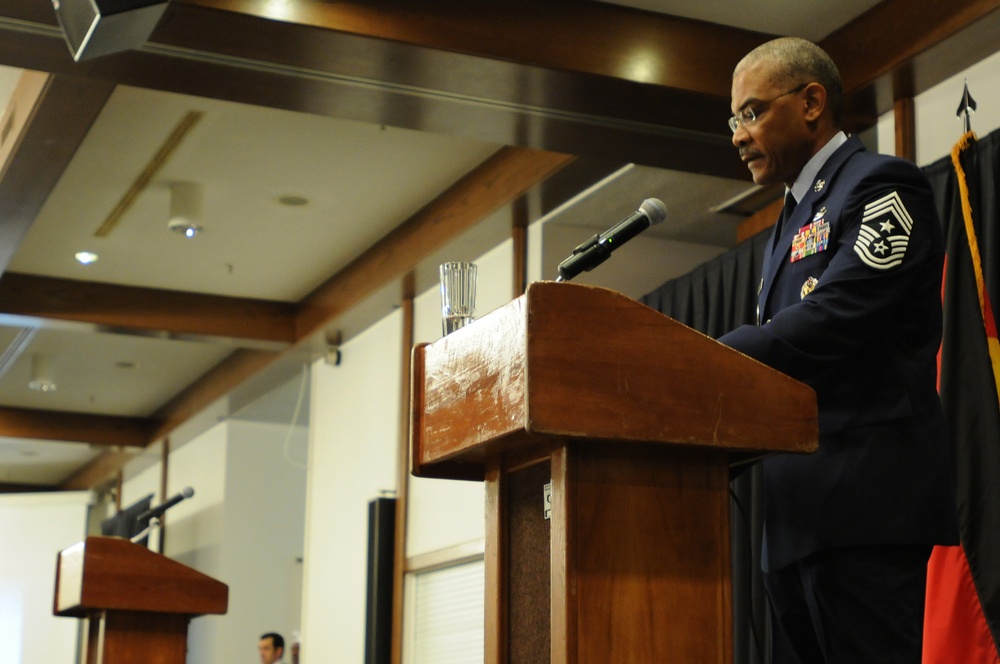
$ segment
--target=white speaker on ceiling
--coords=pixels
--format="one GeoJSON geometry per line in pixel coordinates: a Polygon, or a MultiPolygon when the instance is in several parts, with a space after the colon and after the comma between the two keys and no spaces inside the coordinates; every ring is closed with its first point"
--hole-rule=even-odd
{"type": "Polygon", "coordinates": [[[147,40],[167,7],[167,0],[52,0],[58,20],[75,62],[139,47],[147,40]]]}

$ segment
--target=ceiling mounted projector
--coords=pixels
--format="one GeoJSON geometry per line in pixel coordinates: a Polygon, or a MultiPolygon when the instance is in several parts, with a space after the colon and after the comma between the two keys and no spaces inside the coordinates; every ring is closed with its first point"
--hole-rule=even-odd
{"type": "Polygon", "coordinates": [[[167,0],[52,0],[58,20],[75,62],[139,47],[147,40],[167,7],[167,0]]]}

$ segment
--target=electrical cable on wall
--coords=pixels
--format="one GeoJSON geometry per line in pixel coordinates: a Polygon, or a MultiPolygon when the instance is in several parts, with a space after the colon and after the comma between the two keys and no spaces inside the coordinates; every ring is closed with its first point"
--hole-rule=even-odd
{"type": "Polygon", "coordinates": [[[283,444],[283,454],[286,460],[292,465],[299,468],[307,468],[307,462],[301,462],[292,458],[289,448],[292,436],[296,427],[303,402],[309,373],[307,363],[303,363],[299,391],[296,404],[283,444]]]}

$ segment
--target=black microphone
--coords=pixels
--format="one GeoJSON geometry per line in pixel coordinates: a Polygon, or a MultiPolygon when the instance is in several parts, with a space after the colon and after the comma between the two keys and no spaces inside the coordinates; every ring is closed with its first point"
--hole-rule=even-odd
{"type": "Polygon", "coordinates": [[[604,262],[614,250],[650,226],[661,223],[666,218],[666,211],[663,202],[656,198],[647,198],[640,206],[638,210],[604,233],[594,236],[574,249],[571,256],[558,265],[559,281],[567,281],[584,271],[589,271],[604,262]]]}
{"type": "Polygon", "coordinates": [[[178,494],[172,497],[166,501],[144,512],[137,517],[137,521],[141,523],[148,520],[162,516],[167,510],[185,499],[192,497],[195,491],[190,487],[186,487],[178,494]]]}

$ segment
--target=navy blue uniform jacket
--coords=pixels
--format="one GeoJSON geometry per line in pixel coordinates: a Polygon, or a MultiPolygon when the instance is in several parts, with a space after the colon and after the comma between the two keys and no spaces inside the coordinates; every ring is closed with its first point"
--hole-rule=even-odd
{"type": "Polygon", "coordinates": [[[944,243],[930,188],[920,169],[905,160],[867,152],[855,136],[833,154],[765,254],[759,298],[759,326],[743,326],[722,337],[720,341],[813,387],[818,397],[820,450],[810,455],[777,455],[764,460],[765,522],[763,568],[773,572],[812,553],[836,547],[858,545],[958,543],[955,506],[945,428],[936,386],[936,359],[941,337],[941,284],[944,243]]]}

